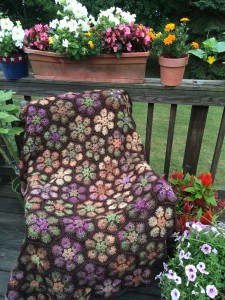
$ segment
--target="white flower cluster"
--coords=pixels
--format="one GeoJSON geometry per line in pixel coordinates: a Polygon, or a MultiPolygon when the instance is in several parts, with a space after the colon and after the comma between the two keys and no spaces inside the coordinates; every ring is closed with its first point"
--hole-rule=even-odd
{"type": "Polygon", "coordinates": [[[132,22],[135,22],[136,18],[136,15],[134,14],[130,14],[129,12],[121,11],[123,10],[117,7],[112,7],[104,11],[100,11],[100,13],[98,17],[97,23],[100,23],[102,18],[102,17],[106,17],[109,21],[114,23],[116,25],[120,25],[118,24],[124,23],[128,24],[132,22]]]}
{"type": "Polygon", "coordinates": [[[0,43],[3,42],[4,38],[8,36],[11,36],[12,39],[15,44],[16,47],[22,49],[23,45],[24,35],[24,31],[19,21],[16,22],[16,26],[9,18],[4,18],[0,19],[0,43]]]}

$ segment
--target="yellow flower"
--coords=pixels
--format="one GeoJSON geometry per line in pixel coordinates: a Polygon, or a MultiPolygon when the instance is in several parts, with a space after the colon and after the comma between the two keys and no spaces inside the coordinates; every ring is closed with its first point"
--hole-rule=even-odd
{"type": "Polygon", "coordinates": [[[175,25],[174,23],[170,23],[165,26],[165,31],[169,31],[174,30],[176,26],[175,25]]]}
{"type": "Polygon", "coordinates": [[[163,40],[164,44],[167,45],[171,45],[173,42],[174,41],[176,40],[176,36],[174,35],[170,35],[172,34],[168,35],[168,37],[163,40]]]}
{"type": "Polygon", "coordinates": [[[94,43],[92,41],[88,41],[88,44],[91,49],[95,48],[94,47],[94,43]]]}
{"type": "Polygon", "coordinates": [[[148,32],[148,35],[152,41],[154,40],[156,36],[155,35],[152,30],[151,28],[148,32]]]}
{"type": "Polygon", "coordinates": [[[199,44],[196,42],[192,42],[191,45],[196,49],[200,48],[199,47],[199,44]]]}
{"type": "Polygon", "coordinates": [[[182,22],[189,22],[190,20],[191,19],[185,17],[179,20],[182,22]]]}
{"type": "Polygon", "coordinates": [[[91,31],[90,33],[89,31],[84,34],[86,36],[91,36],[91,31]]]}
{"type": "Polygon", "coordinates": [[[139,25],[139,29],[142,30],[142,25],[139,25]]]}
{"type": "Polygon", "coordinates": [[[49,40],[49,44],[53,44],[54,40],[54,38],[55,37],[51,36],[47,39],[49,40]]]}
{"type": "Polygon", "coordinates": [[[207,61],[209,64],[213,64],[216,60],[214,56],[208,56],[207,61]]]}
{"type": "Polygon", "coordinates": [[[157,38],[162,35],[162,32],[158,32],[155,37],[156,38],[157,38]]]}

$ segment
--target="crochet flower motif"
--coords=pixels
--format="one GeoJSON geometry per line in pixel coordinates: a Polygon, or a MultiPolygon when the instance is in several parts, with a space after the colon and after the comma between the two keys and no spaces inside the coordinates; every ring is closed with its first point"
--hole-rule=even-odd
{"type": "Polygon", "coordinates": [[[165,247],[164,243],[160,243],[150,242],[145,248],[145,250],[141,251],[139,255],[140,259],[141,260],[140,265],[151,266],[159,259],[164,256],[165,248],[165,247]]]}
{"type": "Polygon", "coordinates": [[[26,219],[26,223],[28,227],[28,237],[34,240],[39,239],[43,242],[48,244],[51,240],[53,235],[54,236],[58,236],[61,232],[58,226],[58,219],[54,217],[50,216],[50,217],[44,212],[38,211],[36,214],[34,213],[28,215],[26,219]]]}
{"type": "Polygon", "coordinates": [[[89,200],[77,205],[75,210],[78,215],[81,216],[90,217],[92,218],[99,214],[99,215],[105,211],[105,209],[103,205],[103,202],[98,202],[89,200]]]}
{"type": "Polygon", "coordinates": [[[69,124],[70,134],[71,139],[77,141],[77,138],[80,142],[84,142],[88,135],[89,136],[91,134],[92,130],[90,126],[90,119],[86,117],[86,118],[79,115],[79,116],[76,117],[74,121],[69,124]]]}
{"type": "Polygon", "coordinates": [[[177,198],[175,194],[172,189],[165,180],[159,179],[161,180],[158,180],[156,185],[154,186],[153,191],[157,196],[158,200],[161,202],[169,201],[170,202],[176,202],[177,198]]]}
{"type": "Polygon", "coordinates": [[[70,142],[62,152],[62,163],[64,166],[68,166],[75,167],[79,161],[83,159],[83,149],[81,145],[80,144],[76,144],[72,142],[70,142]]]}
{"type": "Polygon", "coordinates": [[[86,187],[79,185],[75,183],[72,183],[68,185],[62,187],[62,199],[66,200],[72,203],[76,203],[84,201],[86,198],[86,187]]]}
{"type": "Polygon", "coordinates": [[[29,244],[28,244],[25,249],[22,256],[20,258],[20,262],[24,265],[26,266],[26,270],[29,271],[33,269],[37,269],[38,272],[42,273],[49,269],[50,267],[50,263],[47,256],[47,250],[42,247],[38,247],[37,245],[29,244]]]}
{"type": "Polygon", "coordinates": [[[42,132],[44,128],[45,127],[49,124],[49,120],[48,118],[46,109],[34,107],[35,106],[29,106],[27,114],[26,122],[27,126],[27,131],[31,134],[36,134],[42,132]]]}
{"type": "Polygon", "coordinates": [[[42,154],[41,156],[38,156],[36,161],[37,163],[37,170],[42,171],[49,174],[50,173],[51,173],[60,166],[59,159],[59,153],[54,151],[55,152],[48,151],[50,150],[45,150],[42,154]]]}
{"type": "Polygon", "coordinates": [[[150,171],[151,172],[146,172],[146,173],[141,175],[137,178],[137,182],[132,186],[132,189],[134,193],[136,196],[140,195],[144,192],[149,192],[152,186],[152,182],[156,180],[157,178],[157,177],[154,173],[150,171]]]}
{"type": "Polygon", "coordinates": [[[105,108],[100,111],[100,114],[95,116],[94,119],[95,126],[94,127],[96,132],[99,132],[105,136],[106,135],[107,135],[110,129],[114,128],[114,122],[113,122],[115,115],[113,112],[108,112],[106,108],[105,108]]]}
{"type": "Polygon", "coordinates": [[[118,110],[123,103],[124,105],[123,92],[122,90],[110,89],[112,90],[105,90],[101,93],[107,98],[105,98],[105,102],[106,106],[107,106],[114,109],[114,110],[118,110]]]}
{"type": "Polygon", "coordinates": [[[171,208],[169,207],[165,208],[161,206],[160,206],[156,209],[155,214],[155,215],[149,218],[148,222],[150,227],[150,235],[153,237],[161,237],[161,238],[166,236],[167,231],[172,230],[174,224],[173,217],[173,212],[171,208]]]}
{"type": "Polygon", "coordinates": [[[105,145],[105,141],[104,139],[97,136],[98,135],[95,135],[91,136],[90,140],[86,141],[85,145],[86,153],[86,157],[88,158],[92,158],[96,161],[98,161],[100,159],[101,155],[103,155],[105,154],[105,150],[104,145],[105,145]]]}
{"type": "Polygon", "coordinates": [[[53,245],[52,250],[52,251],[54,258],[54,263],[56,267],[64,269],[64,267],[67,271],[71,271],[75,270],[76,266],[82,264],[84,261],[84,256],[82,253],[83,251],[80,243],[73,241],[66,237],[60,240],[57,244],[53,245]]]}
{"type": "Polygon", "coordinates": [[[17,270],[15,267],[11,272],[8,284],[9,290],[8,295],[9,299],[16,299],[19,295],[20,294],[12,289],[16,289],[19,285],[19,283],[23,280],[25,276],[23,271],[17,270]]]}
{"type": "Polygon", "coordinates": [[[120,242],[120,246],[122,250],[126,250],[126,251],[130,250],[135,253],[139,250],[142,245],[146,242],[147,238],[145,232],[145,227],[143,223],[138,223],[128,222],[130,223],[126,224],[124,228],[118,232],[118,238],[120,242]]]}
{"type": "Polygon", "coordinates": [[[57,172],[51,175],[50,180],[51,178],[50,183],[53,184],[51,183],[56,183],[56,184],[61,186],[65,184],[66,183],[70,183],[72,180],[72,175],[71,177],[72,171],[71,169],[66,169],[62,167],[61,168],[57,170],[57,172]]]}
{"type": "Polygon", "coordinates": [[[77,275],[79,279],[79,285],[87,285],[92,286],[97,282],[102,281],[104,278],[105,268],[101,266],[93,264],[94,263],[88,263],[81,269],[83,270],[78,271],[77,275]]]}
{"type": "Polygon", "coordinates": [[[114,294],[118,292],[120,290],[121,280],[119,279],[111,280],[113,279],[105,279],[103,282],[103,284],[99,284],[95,286],[95,293],[104,297],[109,297],[114,294]]]}
{"type": "Polygon", "coordinates": [[[55,272],[50,273],[45,279],[47,284],[47,289],[52,296],[57,300],[66,299],[67,295],[71,293],[73,291],[74,287],[74,285],[72,281],[72,277],[70,275],[66,274],[62,274],[59,272],[53,271],[55,272]]]}
{"type": "Polygon", "coordinates": [[[22,154],[24,159],[24,161],[28,161],[28,159],[32,157],[37,153],[42,151],[44,147],[42,141],[40,137],[36,136],[34,137],[29,137],[26,139],[25,140],[24,145],[22,150],[22,154]]]}
{"type": "Polygon", "coordinates": [[[45,209],[47,212],[52,214],[58,217],[62,217],[68,215],[72,215],[73,213],[73,204],[65,202],[64,200],[48,200],[45,205],[45,209]]]}
{"type": "Polygon", "coordinates": [[[148,269],[141,270],[143,269],[139,268],[137,268],[139,269],[134,270],[132,274],[133,275],[127,275],[125,278],[125,284],[123,285],[130,287],[134,287],[138,286],[142,284],[148,285],[150,282],[149,278],[151,274],[150,270],[148,269]]]}
{"type": "Polygon", "coordinates": [[[80,216],[71,216],[73,217],[69,217],[63,218],[63,224],[65,227],[65,231],[70,234],[72,235],[76,235],[74,236],[79,239],[83,239],[90,233],[94,230],[94,223],[92,222],[88,219],[81,218],[80,216]]]}
{"type": "Polygon", "coordinates": [[[108,152],[113,155],[117,157],[119,157],[124,149],[124,143],[125,139],[124,135],[119,132],[121,131],[115,130],[112,135],[108,137],[108,152]]]}
{"type": "Polygon", "coordinates": [[[98,220],[98,227],[103,230],[105,230],[105,229],[110,232],[114,232],[118,230],[125,222],[125,220],[126,220],[124,215],[120,213],[107,212],[104,217],[100,217],[98,220]]]}
{"type": "Polygon", "coordinates": [[[79,112],[82,113],[89,115],[89,116],[94,115],[97,110],[98,110],[102,103],[101,97],[100,97],[99,93],[85,93],[81,96],[83,97],[77,97],[75,101],[77,107],[79,112]]]}
{"type": "Polygon", "coordinates": [[[41,207],[41,205],[43,201],[43,199],[39,197],[34,197],[31,195],[29,195],[25,197],[25,213],[27,213],[29,211],[35,210],[39,210],[41,207]]]}
{"type": "Polygon", "coordinates": [[[85,241],[85,245],[87,249],[87,254],[90,259],[99,261],[100,263],[104,263],[110,259],[112,255],[116,253],[115,241],[115,237],[111,235],[108,235],[102,232],[98,232],[93,235],[92,238],[90,238],[85,241]]]}
{"type": "Polygon", "coordinates": [[[64,127],[53,124],[50,127],[44,134],[44,138],[46,142],[46,146],[50,148],[56,148],[57,150],[61,149],[63,145],[68,139],[68,138],[66,135],[66,130],[64,127]]]}
{"type": "Polygon", "coordinates": [[[120,159],[121,168],[123,172],[127,172],[131,171],[135,169],[136,164],[144,159],[143,156],[138,153],[132,153],[128,151],[126,151],[120,159]]]}
{"type": "Polygon", "coordinates": [[[84,300],[88,299],[87,300],[91,298],[92,289],[90,288],[82,288],[75,290],[75,291],[73,295],[73,299],[76,300],[84,300]]]}
{"type": "Polygon", "coordinates": [[[131,172],[127,173],[123,173],[119,178],[115,180],[115,187],[116,191],[121,192],[127,190],[131,188],[136,178],[136,176],[132,170],[131,172]]]}
{"type": "Polygon", "coordinates": [[[60,100],[55,101],[54,105],[52,105],[50,106],[50,110],[52,114],[52,116],[51,116],[54,121],[63,123],[63,124],[67,123],[69,119],[75,115],[75,111],[74,111],[72,102],[63,100],[60,99],[60,100]]]}
{"type": "Polygon", "coordinates": [[[95,200],[104,201],[108,198],[113,194],[112,185],[111,183],[105,183],[101,180],[99,180],[93,185],[91,185],[89,189],[90,193],[90,199],[95,200]]]}
{"type": "Polygon", "coordinates": [[[119,111],[117,115],[118,119],[118,120],[117,124],[119,128],[123,130],[124,133],[127,133],[129,129],[134,129],[134,125],[130,116],[126,110],[122,110],[124,111],[119,111]]]}
{"type": "Polygon", "coordinates": [[[55,200],[58,196],[58,191],[59,187],[57,186],[52,185],[48,183],[44,184],[46,185],[36,185],[30,192],[30,194],[35,196],[37,195],[41,197],[46,200],[49,199],[55,198],[55,200]]]}
{"type": "Polygon", "coordinates": [[[147,193],[142,197],[137,197],[137,199],[135,201],[128,205],[126,209],[130,218],[138,218],[143,219],[147,217],[150,212],[154,209],[156,205],[156,201],[155,200],[152,196],[151,193],[147,193]]]}
{"type": "Polygon", "coordinates": [[[115,176],[119,175],[120,172],[118,167],[118,163],[116,159],[113,159],[109,156],[105,156],[102,162],[99,163],[99,167],[100,171],[99,174],[100,178],[104,179],[111,182],[114,180],[115,176]]]}
{"type": "Polygon", "coordinates": [[[120,277],[122,277],[125,273],[134,269],[136,263],[135,260],[134,256],[126,256],[123,254],[121,254],[117,256],[115,260],[114,260],[109,264],[110,272],[109,274],[113,276],[117,275],[120,277]]]}
{"type": "Polygon", "coordinates": [[[123,209],[124,208],[133,200],[133,195],[129,192],[131,191],[125,191],[125,192],[114,194],[114,196],[106,201],[106,203],[108,207],[109,210],[123,209]]]}
{"type": "Polygon", "coordinates": [[[76,167],[75,178],[78,182],[81,182],[85,184],[90,184],[91,180],[94,180],[96,177],[96,172],[95,174],[96,166],[96,165],[92,163],[91,163],[87,160],[86,160],[82,162],[82,164],[76,167]]]}
{"type": "Polygon", "coordinates": [[[41,292],[45,292],[46,290],[46,288],[44,282],[44,278],[41,276],[37,274],[34,274],[28,273],[26,277],[23,286],[22,284],[21,290],[26,292],[27,294],[41,292]]]}
{"type": "Polygon", "coordinates": [[[143,147],[140,137],[137,132],[133,132],[131,135],[127,135],[126,138],[126,148],[129,150],[136,152],[141,152],[143,149],[143,147]]]}

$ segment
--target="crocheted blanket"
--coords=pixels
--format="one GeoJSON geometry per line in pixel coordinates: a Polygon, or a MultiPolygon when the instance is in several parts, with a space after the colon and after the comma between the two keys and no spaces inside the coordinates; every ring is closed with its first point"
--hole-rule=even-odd
{"type": "Polygon", "coordinates": [[[154,172],[146,162],[143,146],[131,115],[131,103],[126,91],[113,89],[88,91],[81,93],[68,93],[58,96],[32,101],[24,108],[21,115],[25,128],[21,165],[21,177],[24,181],[26,236],[16,266],[12,271],[7,290],[7,300],[43,300],[48,299],[57,300],[82,299],[88,300],[93,295],[105,298],[115,297],[123,289],[152,284],[155,277],[155,265],[162,262],[166,254],[166,239],[174,227],[174,213],[176,197],[169,185],[154,172]]]}

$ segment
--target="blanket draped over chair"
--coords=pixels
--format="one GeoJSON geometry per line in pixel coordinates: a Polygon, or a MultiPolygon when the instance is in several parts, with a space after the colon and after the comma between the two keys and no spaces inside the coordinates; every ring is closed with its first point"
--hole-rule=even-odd
{"type": "Polygon", "coordinates": [[[158,263],[162,263],[166,255],[166,238],[173,232],[176,197],[169,185],[153,171],[146,161],[143,146],[131,115],[131,102],[126,92],[121,89],[87,91],[82,93],[68,93],[54,97],[49,97],[31,102],[23,108],[21,115],[25,128],[20,174],[24,182],[26,236],[16,265],[13,269],[9,280],[6,298],[12,300],[51,300],[89,299],[93,296],[103,298],[114,298],[121,290],[141,286],[150,286],[154,280],[158,263]]]}

